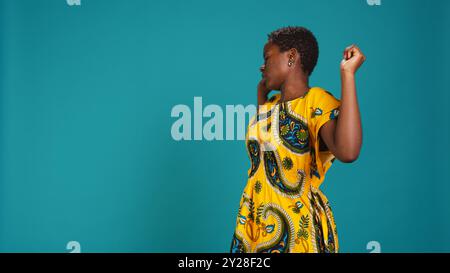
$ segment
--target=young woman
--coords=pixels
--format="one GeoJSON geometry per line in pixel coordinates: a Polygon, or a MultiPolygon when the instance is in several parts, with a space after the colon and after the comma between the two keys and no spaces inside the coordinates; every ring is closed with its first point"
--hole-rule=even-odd
{"type": "Polygon", "coordinates": [[[340,101],[322,87],[309,87],[309,78],[316,65],[319,51],[316,39],[310,31],[302,27],[285,27],[270,33],[264,48],[264,63],[261,67],[262,78],[257,87],[258,113],[251,121],[247,129],[246,144],[251,163],[248,173],[249,178],[241,198],[236,224],[230,251],[234,253],[251,252],[273,253],[278,252],[337,252],[339,247],[335,223],[330,205],[320,188],[327,171],[335,159],[348,163],[355,161],[359,157],[362,141],[362,130],[355,84],[355,73],[366,59],[359,48],[353,45],[346,48],[340,66],[342,95],[340,101]],[[271,90],[282,91],[268,99],[267,95],[271,90]]]}

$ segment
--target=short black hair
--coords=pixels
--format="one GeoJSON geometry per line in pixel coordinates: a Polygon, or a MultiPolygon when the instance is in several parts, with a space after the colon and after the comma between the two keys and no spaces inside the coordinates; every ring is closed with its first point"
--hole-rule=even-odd
{"type": "Polygon", "coordinates": [[[309,76],[313,71],[317,63],[319,52],[317,40],[311,31],[303,27],[293,26],[288,26],[276,30],[268,34],[268,39],[279,47],[281,52],[284,52],[292,48],[294,48],[299,52],[301,60],[302,66],[303,71],[309,76]]]}

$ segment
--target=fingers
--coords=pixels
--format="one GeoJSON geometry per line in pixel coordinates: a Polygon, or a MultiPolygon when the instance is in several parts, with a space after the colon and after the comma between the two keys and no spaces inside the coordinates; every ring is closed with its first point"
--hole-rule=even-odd
{"type": "Polygon", "coordinates": [[[351,45],[347,47],[346,47],[344,51],[344,59],[348,60],[351,56],[350,53],[352,49],[354,46],[355,45],[351,45]]]}
{"type": "Polygon", "coordinates": [[[366,59],[364,55],[359,48],[359,47],[354,44],[351,45],[345,48],[343,56],[345,60],[346,59],[347,60],[353,57],[354,56],[361,56],[364,62],[365,58],[366,59]]]}
{"type": "Polygon", "coordinates": [[[350,59],[352,57],[357,54],[358,51],[355,45],[350,45],[352,46],[348,46],[345,50],[345,57],[346,59],[350,59]]]}

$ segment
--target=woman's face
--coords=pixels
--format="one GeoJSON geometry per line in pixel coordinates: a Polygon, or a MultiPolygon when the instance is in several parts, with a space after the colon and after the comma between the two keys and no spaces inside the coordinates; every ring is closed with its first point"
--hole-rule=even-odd
{"type": "Polygon", "coordinates": [[[280,90],[287,77],[290,67],[288,66],[289,56],[289,50],[285,52],[280,52],[279,47],[271,42],[267,42],[264,47],[264,64],[260,68],[261,73],[262,71],[262,76],[265,81],[267,89],[274,90],[280,90]]]}

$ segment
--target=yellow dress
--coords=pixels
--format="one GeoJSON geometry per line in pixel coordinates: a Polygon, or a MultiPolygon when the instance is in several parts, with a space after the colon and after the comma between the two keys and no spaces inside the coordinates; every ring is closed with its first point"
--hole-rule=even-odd
{"type": "Polygon", "coordinates": [[[329,202],[319,188],[335,158],[331,152],[321,150],[318,136],[320,127],[328,121],[336,118],[339,113],[340,101],[327,91],[319,87],[313,87],[303,96],[290,101],[280,103],[280,93],[273,96],[260,108],[259,113],[252,118],[247,128],[246,145],[251,164],[248,174],[248,180],[241,197],[230,252],[235,253],[271,253],[338,252],[338,241],[335,222],[329,202]]]}

